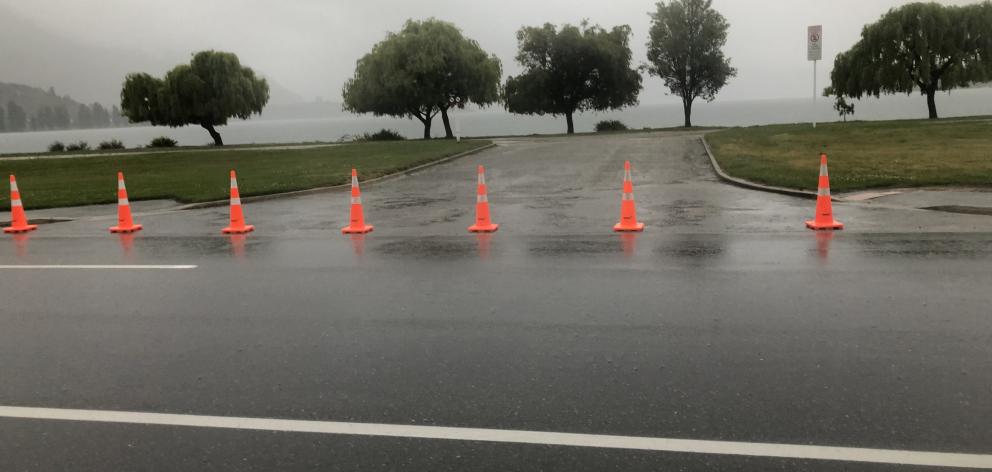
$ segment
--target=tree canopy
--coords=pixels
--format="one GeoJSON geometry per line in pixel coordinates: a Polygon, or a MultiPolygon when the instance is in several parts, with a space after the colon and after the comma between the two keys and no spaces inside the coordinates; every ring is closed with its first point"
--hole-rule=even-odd
{"type": "Polygon", "coordinates": [[[684,113],[684,127],[690,127],[692,103],[697,97],[712,102],[718,92],[737,71],[730,65],[730,60],[724,56],[722,49],[726,41],[729,24],[721,14],[712,8],[712,0],[673,0],[667,4],[663,1],[656,3],[656,11],[651,14],[652,19],[648,47],[647,58],[650,63],[646,68],[650,74],[660,77],[672,93],[682,98],[684,113]]]}
{"type": "Polygon", "coordinates": [[[499,59],[483,50],[476,41],[465,37],[459,29],[451,23],[431,18],[423,21],[408,20],[400,32],[390,34],[357,62],[354,76],[343,86],[344,109],[357,113],[371,113],[378,116],[416,117],[424,126],[423,138],[429,140],[432,120],[439,112],[444,122],[446,137],[453,137],[447,112],[452,106],[463,107],[470,102],[484,107],[499,100],[499,85],[502,69],[499,59]]]}
{"type": "Polygon", "coordinates": [[[539,27],[523,27],[517,32],[518,52],[516,59],[525,69],[520,75],[508,77],[505,86],[505,103],[507,111],[523,114],[565,116],[569,135],[574,133],[573,114],[578,111],[616,109],[636,105],[641,85],[641,77],[637,70],[630,68],[631,52],[629,47],[630,27],[626,25],[617,26],[608,31],[597,25],[591,26],[584,22],[579,27],[567,24],[558,29],[549,23],[539,27]]]}
{"type": "Polygon", "coordinates": [[[175,127],[190,125],[198,125],[206,129],[218,146],[223,145],[222,138],[214,127],[226,125],[229,118],[249,119],[252,114],[260,114],[269,98],[269,88],[265,79],[256,77],[252,69],[242,66],[234,53],[214,51],[202,51],[194,55],[190,63],[178,65],[160,79],[145,73],[133,73],[126,77],[121,94],[122,113],[133,123],[147,121],[154,125],[164,125],[175,127]]]}
{"type": "Polygon", "coordinates": [[[94,118],[92,113],[88,106],[82,103],[78,108],[75,122],[73,123],[75,128],[81,128],[85,129],[94,127],[94,118]]]}
{"type": "Polygon", "coordinates": [[[992,74],[992,4],[986,1],[966,6],[947,6],[935,3],[913,3],[889,10],[880,20],[865,27],[862,31],[860,40],[850,49],[836,56],[828,92],[835,95],[857,98],[867,95],[878,97],[882,94],[919,92],[927,98],[929,119],[938,118],[935,100],[936,91],[946,91],[989,80],[992,74]]]}

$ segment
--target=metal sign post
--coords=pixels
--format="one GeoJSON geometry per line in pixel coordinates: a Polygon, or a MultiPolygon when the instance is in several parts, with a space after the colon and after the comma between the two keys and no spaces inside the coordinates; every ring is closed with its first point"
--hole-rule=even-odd
{"type": "Polygon", "coordinates": [[[816,62],[822,58],[822,25],[814,25],[808,27],[807,36],[807,60],[813,62],[813,100],[812,123],[814,129],[816,126],[816,101],[817,97],[816,74],[816,62]]]}

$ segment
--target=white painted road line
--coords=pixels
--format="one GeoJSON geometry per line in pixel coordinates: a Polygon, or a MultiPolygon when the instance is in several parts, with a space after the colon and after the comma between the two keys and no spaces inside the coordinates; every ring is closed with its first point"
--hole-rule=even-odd
{"type": "Polygon", "coordinates": [[[311,433],[511,443],[692,453],[879,463],[926,466],[992,469],[992,454],[971,454],[843,447],[661,438],[550,432],[447,427],[254,418],[91,410],[0,406],[0,417],[42,420],[53,420],[176,426],[311,433]]]}
{"type": "Polygon", "coordinates": [[[0,270],[21,270],[44,269],[80,269],[103,270],[165,270],[188,269],[194,269],[198,267],[197,265],[0,265],[0,270]]]}

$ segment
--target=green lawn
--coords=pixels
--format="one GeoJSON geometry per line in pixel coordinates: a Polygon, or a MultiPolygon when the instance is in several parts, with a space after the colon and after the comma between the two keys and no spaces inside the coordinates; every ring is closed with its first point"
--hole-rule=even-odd
{"type": "Polygon", "coordinates": [[[939,121],[913,120],[819,124],[815,130],[808,124],[776,125],[729,129],[708,134],[707,139],[720,166],[730,175],[756,182],[797,189],[816,190],[819,152],[823,151],[828,153],[831,189],[836,192],[870,188],[930,186],[992,186],[992,121],[985,119],[948,119],[939,121]]]}
{"type": "MultiPolygon", "coordinates": [[[[124,171],[130,200],[173,199],[183,202],[200,202],[227,198],[229,190],[229,169],[237,170],[241,196],[260,195],[348,183],[350,179],[350,168],[356,167],[362,180],[368,179],[400,171],[491,143],[483,140],[464,140],[460,143],[452,140],[406,141],[356,143],[313,149],[269,150],[180,150],[142,155],[107,156],[9,161],[0,160],[0,177],[11,173],[16,174],[25,208],[32,209],[116,202],[116,171],[124,171]]],[[[9,193],[4,190],[0,199],[0,208],[9,208],[9,193]]]]}

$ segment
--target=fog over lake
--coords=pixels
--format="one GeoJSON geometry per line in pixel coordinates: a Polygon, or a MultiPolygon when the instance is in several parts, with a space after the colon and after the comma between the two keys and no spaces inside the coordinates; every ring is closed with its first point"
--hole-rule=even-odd
{"type": "MultiPolygon", "coordinates": [[[[347,135],[354,135],[386,128],[397,130],[410,139],[422,136],[422,126],[417,120],[335,113],[333,117],[297,119],[256,119],[246,121],[236,121],[219,129],[228,144],[308,142],[313,141],[336,141],[347,135]]],[[[206,145],[211,139],[201,127],[178,128],[138,126],[115,129],[70,130],[16,133],[0,133],[0,153],[41,152],[50,143],[57,140],[67,143],[83,140],[92,146],[104,140],[119,139],[129,147],[147,145],[152,138],[165,135],[178,140],[181,145],[206,145]]],[[[697,102],[693,112],[694,124],[698,126],[745,126],[776,123],[810,122],[813,106],[811,97],[806,99],[785,99],[697,102]]],[[[481,110],[460,110],[452,113],[453,123],[460,127],[463,136],[482,136],[563,133],[565,129],[564,119],[510,114],[498,106],[481,110]]],[[[619,119],[631,128],[680,126],[682,122],[681,104],[648,105],[612,112],[579,114],[576,118],[576,132],[590,132],[597,121],[605,119],[619,119]]],[[[856,101],[855,120],[899,119],[926,119],[926,105],[923,97],[914,94],[887,96],[856,101]]],[[[938,95],[938,108],[942,117],[981,115],[992,115],[992,88],[960,89],[938,95]]],[[[832,107],[832,100],[818,96],[815,116],[819,122],[838,121],[839,117],[832,107]]],[[[435,136],[444,136],[440,119],[435,119],[432,131],[435,136]]]]}

